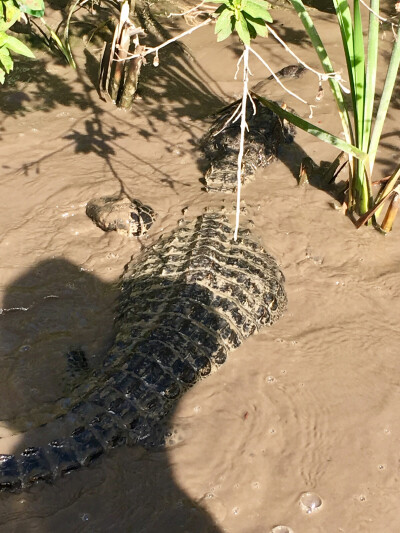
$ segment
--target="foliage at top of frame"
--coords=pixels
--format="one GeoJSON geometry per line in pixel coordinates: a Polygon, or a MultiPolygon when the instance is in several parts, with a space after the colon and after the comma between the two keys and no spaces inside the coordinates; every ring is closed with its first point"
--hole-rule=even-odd
{"type": "Polygon", "coordinates": [[[250,41],[258,35],[263,37],[267,37],[268,31],[265,22],[274,22],[268,10],[272,7],[270,3],[264,0],[210,0],[211,2],[221,4],[214,13],[218,16],[215,28],[215,32],[217,35],[217,41],[225,40],[228,37],[236,30],[240,38],[245,45],[250,45],[250,41]]]}
{"type": "Polygon", "coordinates": [[[10,52],[18,53],[27,57],[34,58],[33,52],[21,41],[7,32],[18,20],[24,17],[23,12],[38,17],[44,15],[44,0],[23,0],[19,1],[9,0],[0,0],[0,84],[4,83],[6,75],[13,69],[14,64],[10,52]]]}

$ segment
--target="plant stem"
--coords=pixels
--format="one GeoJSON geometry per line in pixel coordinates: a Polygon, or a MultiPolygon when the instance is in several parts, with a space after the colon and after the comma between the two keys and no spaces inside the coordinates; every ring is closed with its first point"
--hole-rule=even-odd
{"type": "Polygon", "coordinates": [[[238,231],[239,227],[240,211],[241,183],[242,167],[242,163],[244,152],[244,146],[245,132],[247,127],[246,118],[246,112],[248,92],[249,66],[248,68],[249,54],[249,47],[244,44],[244,51],[242,55],[243,61],[243,88],[241,108],[241,121],[240,128],[241,126],[240,143],[237,164],[237,190],[236,213],[236,219],[234,235],[234,241],[237,242],[238,231]]]}
{"type": "Polygon", "coordinates": [[[214,20],[211,18],[209,18],[204,21],[198,25],[187,30],[181,33],[175,37],[168,40],[164,42],[158,46],[150,48],[148,48],[143,52],[139,54],[130,54],[127,59],[133,59],[139,57],[144,57],[152,53],[156,53],[162,48],[190,34],[204,26],[209,24],[214,20]]]}
{"type": "MultiPolygon", "coordinates": [[[[326,50],[316,29],[310,16],[301,0],[290,0],[305,28],[315,50],[318,56],[325,73],[334,73],[334,70],[330,61],[326,50]]],[[[354,140],[350,120],[343,98],[339,82],[334,78],[329,79],[330,86],[338,107],[339,115],[341,119],[346,141],[350,144],[354,144],[354,140]]]]}
{"type": "Polygon", "coordinates": [[[370,169],[371,175],[383,127],[386,117],[393,90],[395,84],[400,62],[400,24],[398,28],[387,73],[383,90],[380,101],[371,138],[369,148],[370,158],[369,156],[370,169]]]}

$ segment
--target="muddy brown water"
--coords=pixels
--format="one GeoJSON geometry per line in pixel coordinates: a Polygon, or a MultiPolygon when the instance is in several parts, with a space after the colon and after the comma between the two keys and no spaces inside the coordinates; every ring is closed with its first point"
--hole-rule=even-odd
{"type": "MultiPolygon", "coordinates": [[[[302,155],[310,155],[317,163],[334,159],[335,150],[299,132],[293,146],[243,190],[243,221],[253,220],[253,232],[278,260],[286,275],[289,309],[278,323],[246,341],[219,371],[195,386],[179,401],[171,423],[178,444],[155,454],[134,448],[117,449],[89,467],[48,485],[40,484],[16,495],[0,494],[0,529],[5,532],[192,532],[267,533],[276,525],[288,526],[296,533],[395,533],[399,531],[400,389],[399,364],[400,228],[386,238],[370,229],[355,230],[350,221],[335,209],[328,194],[308,186],[299,189],[294,176],[302,155]],[[317,493],[323,504],[316,512],[305,513],[299,502],[303,492],[317,493]]],[[[212,28],[204,28],[184,40],[191,53],[167,53],[158,70],[145,66],[142,98],[128,114],[100,101],[92,83],[95,73],[90,52],[79,53],[77,74],[40,51],[36,63],[25,64],[1,91],[1,232],[0,291],[1,452],[8,453],[29,444],[30,431],[19,432],[51,417],[51,405],[74,385],[66,369],[65,352],[72,347],[83,347],[93,368],[100,363],[112,338],[113,306],[118,293],[117,282],[125,264],[160,235],[175,227],[187,207],[186,218],[199,214],[207,206],[231,209],[235,197],[203,192],[201,181],[205,166],[196,144],[207,129],[207,114],[240,94],[240,81],[232,81],[240,51],[233,39],[216,46],[212,28]],[[149,236],[136,240],[101,232],[85,215],[85,203],[93,197],[122,190],[152,206],[160,216],[149,236]]],[[[299,80],[287,80],[287,85],[314,104],[314,121],[338,134],[341,128],[327,90],[320,104],[313,101],[319,85],[310,73],[299,80]]],[[[399,94],[398,90],[385,129],[382,150],[378,153],[377,177],[385,177],[399,160],[399,94]]],[[[318,65],[295,15],[286,10],[275,10],[276,27],[307,62],[318,65]]],[[[343,66],[337,28],[330,13],[314,11],[315,18],[337,66],[343,66]]],[[[292,62],[279,45],[270,39],[259,41],[256,47],[276,70],[292,62]]],[[[280,87],[268,83],[267,95],[287,101],[302,116],[308,117],[308,108],[283,95],[280,87]]],[[[266,76],[262,66],[251,59],[254,84],[266,76]]],[[[382,37],[382,65],[392,44],[389,30],[382,37]]],[[[176,31],[169,21],[167,31],[176,31]]]]}

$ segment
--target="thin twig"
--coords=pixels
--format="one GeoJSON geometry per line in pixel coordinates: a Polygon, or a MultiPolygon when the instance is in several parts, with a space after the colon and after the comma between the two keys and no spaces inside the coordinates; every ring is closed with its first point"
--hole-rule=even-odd
{"type": "Polygon", "coordinates": [[[174,17],[182,16],[186,18],[186,16],[197,11],[199,12],[194,15],[196,16],[199,14],[209,13],[210,9],[215,9],[215,6],[204,6],[204,4],[207,4],[207,0],[203,0],[203,1],[186,11],[179,13],[169,13],[167,17],[167,18],[174,17]],[[207,9],[204,11],[198,11],[200,7],[202,7],[203,6],[207,9]]]}
{"type": "Polygon", "coordinates": [[[307,101],[302,98],[288,89],[281,81],[276,75],[266,61],[250,46],[248,48],[264,65],[269,71],[278,84],[287,92],[294,97],[303,103],[307,105],[309,105],[307,101]]]}
{"type": "Polygon", "coordinates": [[[238,231],[239,227],[240,211],[241,183],[242,167],[242,163],[244,151],[244,145],[245,133],[247,128],[246,117],[246,108],[248,93],[248,86],[249,70],[248,66],[249,58],[249,52],[250,48],[248,45],[244,45],[244,51],[237,64],[239,64],[243,58],[243,88],[241,110],[241,124],[240,143],[237,164],[237,191],[236,214],[236,219],[234,235],[234,241],[237,242],[238,231]]]}
{"type": "MultiPolygon", "coordinates": [[[[136,57],[144,57],[152,53],[156,53],[157,54],[159,50],[178,40],[182,39],[182,38],[207,25],[214,20],[210,18],[204,21],[198,25],[187,30],[181,33],[175,37],[168,40],[164,42],[158,46],[150,48],[146,48],[144,52],[135,54],[129,54],[127,58],[123,60],[138,58],[136,57]]],[[[118,61],[120,60],[115,60],[118,61]]]]}
{"type": "Polygon", "coordinates": [[[360,0],[360,3],[369,11],[381,21],[384,22],[388,22],[388,19],[385,18],[381,16],[373,10],[372,10],[370,6],[369,6],[362,0],[360,0]]]}
{"type": "Polygon", "coordinates": [[[268,31],[283,47],[290,55],[295,58],[297,62],[304,66],[305,68],[313,73],[318,76],[320,83],[323,81],[326,81],[332,78],[338,82],[342,89],[346,93],[350,92],[347,88],[343,86],[343,80],[340,72],[334,72],[326,73],[320,72],[316,70],[311,67],[306,63],[298,56],[291,49],[279,36],[273,29],[272,27],[266,24],[268,31]]]}

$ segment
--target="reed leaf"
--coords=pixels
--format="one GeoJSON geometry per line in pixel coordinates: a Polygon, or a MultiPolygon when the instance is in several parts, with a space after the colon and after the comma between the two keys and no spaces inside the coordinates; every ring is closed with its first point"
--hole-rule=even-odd
{"type": "MultiPolygon", "coordinates": [[[[309,37],[321,63],[323,69],[325,73],[333,73],[334,71],[326,50],[312,20],[303,3],[302,0],[290,0],[290,1],[297,13],[309,37]]],[[[329,81],[330,87],[337,104],[338,110],[346,140],[350,144],[354,141],[351,123],[346,105],[344,101],[342,92],[339,84],[337,80],[330,78],[329,81]]]]}
{"type": "Polygon", "coordinates": [[[251,91],[252,96],[256,98],[265,106],[271,110],[283,119],[285,119],[301,129],[325,142],[330,144],[343,151],[354,156],[361,161],[366,161],[368,157],[366,153],[336,136],[316,126],[294,114],[282,108],[277,104],[251,91]]]}
{"type": "Polygon", "coordinates": [[[370,164],[371,174],[372,171],[380,139],[394,87],[396,80],[400,62],[400,26],[399,24],[396,37],[394,44],[390,61],[385,80],[385,82],[378,109],[373,129],[369,146],[370,164]]]}
{"type": "MultiPolygon", "coordinates": [[[[379,35],[379,20],[374,13],[370,12],[369,20],[368,41],[366,72],[366,78],[365,87],[366,87],[364,103],[364,118],[363,123],[364,127],[363,138],[363,150],[367,151],[369,147],[369,143],[372,126],[372,122],[374,101],[376,81],[379,35]]],[[[379,0],[371,0],[370,8],[371,7],[372,12],[379,13],[379,0]]]]}

